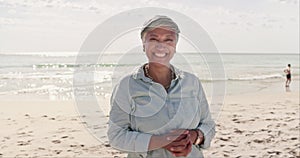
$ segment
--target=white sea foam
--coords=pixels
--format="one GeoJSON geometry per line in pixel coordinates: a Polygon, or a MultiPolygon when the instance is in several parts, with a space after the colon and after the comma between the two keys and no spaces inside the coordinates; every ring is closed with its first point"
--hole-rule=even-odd
{"type": "Polygon", "coordinates": [[[244,81],[247,80],[251,81],[252,80],[258,80],[273,79],[279,78],[283,78],[285,77],[281,74],[269,74],[267,75],[255,75],[249,76],[251,75],[247,76],[243,76],[235,78],[228,78],[228,80],[244,81]]]}

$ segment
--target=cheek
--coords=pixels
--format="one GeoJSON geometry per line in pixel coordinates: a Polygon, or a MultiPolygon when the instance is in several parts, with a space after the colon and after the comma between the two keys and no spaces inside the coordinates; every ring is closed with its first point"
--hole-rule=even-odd
{"type": "MultiPolygon", "coordinates": [[[[143,46],[144,52],[147,53],[151,53],[151,52],[156,50],[157,44],[158,43],[154,43],[148,42],[150,43],[145,43],[143,46]]],[[[175,53],[176,49],[176,44],[168,44],[164,43],[163,46],[165,49],[172,53],[175,53]]]]}
{"type": "Polygon", "coordinates": [[[144,45],[144,51],[146,52],[148,52],[156,47],[155,46],[154,44],[147,43],[145,44],[144,45]]]}
{"type": "Polygon", "coordinates": [[[169,45],[169,46],[174,48],[175,50],[176,48],[177,43],[176,45],[176,43],[172,43],[170,44],[169,45]]]}
{"type": "Polygon", "coordinates": [[[175,53],[176,49],[176,44],[172,45],[168,45],[168,49],[173,52],[175,53]]]}

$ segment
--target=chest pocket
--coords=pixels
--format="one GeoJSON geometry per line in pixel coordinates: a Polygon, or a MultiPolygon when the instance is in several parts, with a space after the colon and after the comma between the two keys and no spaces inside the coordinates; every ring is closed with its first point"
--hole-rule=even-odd
{"type": "Polygon", "coordinates": [[[131,117],[131,125],[133,129],[138,131],[155,134],[159,134],[159,129],[163,127],[169,122],[168,115],[167,106],[168,108],[167,100],[159,96],[149,97],[151,96],[140,96],[132,98],[132,109],[130,117],[131,117]]]}
{"type": "Polygon", "coordinates": [[[181,97],[179,98],[174,99],[176,98],[169,99],[172,101],[170,101],[173,106],[171,107],[175,108],[170,112],[170,114],[174,121],[174,125],[176,128],[193,129],[197,127],[200,121],[200,110],[201,110],[199,105],[200,105],[198,100],[197,97],[181,97]]]}
{"type": "Polygon", "coordinates": [[[195,128],[198,126],[200,119],[199,102],[197,97],[174,97],[165,99],[161,98],[152,98],[149,96],[139,96],[132,99],[133,105],[131,116],[132,128],[135,130],[155,134],[159,134],[169,130],[178,128],[191,129],[195,128]]]}

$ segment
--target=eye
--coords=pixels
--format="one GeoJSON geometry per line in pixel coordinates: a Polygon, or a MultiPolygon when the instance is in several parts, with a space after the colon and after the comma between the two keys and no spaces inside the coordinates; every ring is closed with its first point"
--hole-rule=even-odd
{"type": "Polygon", "coordinates": [[[169,39],[164,40],[164,42],[171,43],[175,42],[173,41],[175,40],[171,38],[167,38],[169,39]]]}
{"type": "Polygon", "coordinates": [[[148,40],[153,41],[159,41],[155,38],[151,38],[148,40]]]}

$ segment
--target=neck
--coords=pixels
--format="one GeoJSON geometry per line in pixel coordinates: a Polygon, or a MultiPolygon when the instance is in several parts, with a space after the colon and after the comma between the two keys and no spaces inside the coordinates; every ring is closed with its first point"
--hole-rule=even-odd
{"type": "Polygon", "coordinates": [[[150,76],[147,77],[151,77],[155,82],[162,84],[165,88],[169,86],[171,82],[173,75],[172,77],[172,72],[170,68],[170,65],[164,65],[156,63],[153,63],[149,62],[148,65],[149,67],[148,72],[150,76]]]}
{"type": "Polygon", "coordinates": [[[153,73],[157,74],[161,74],[159,76],[162,76],[162,74],[159,73],[167,74],[165,73],[170,71],[170,65],[164,65],[162,64],[149,62],[148,64],[149,66],[150,71],[152,71],[154,72],[153,73]],[[154,71],[152,70],[156,70],[154,71]]]}

